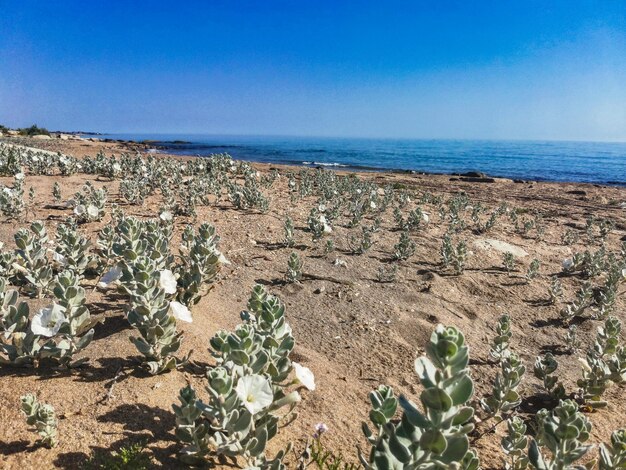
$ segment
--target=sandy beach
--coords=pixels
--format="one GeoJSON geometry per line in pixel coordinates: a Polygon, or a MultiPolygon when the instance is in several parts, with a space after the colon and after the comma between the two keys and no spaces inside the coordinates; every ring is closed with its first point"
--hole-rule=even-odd
{"type": "MultiPolygon", "coordinates": [[[[409,209],[419,204],[430,220],[410,236],[416,244],[415,255],[398,263],[396,282],[377,282],[378,267],[388,265],[400,234],[391,209],[379,214],[381,227],[372,234],[373,246],[364,254],[352,254],[347,240],[362,231],[340,216],[328,237],[334,241],[335,251],[324,252],[324,242],[313,242],[307,227],[307,215],[318,200],[313,196],[291,202],[286,174],[299,172],[303,168],[255,163],[251,164],[263,175],[275,168],[280,175],[271,187],[262,191],[270,201],[268,212],[235,209],[227,197],[197,207],[197,218],[176,217],[172,247],[178,246],[182,229],[188,223],[210,222],[221,236],[220,248],[231,263],[222,269],[212,291],[193,307],[194,322],[180,326],[184,332],[181,354],[193,350],[192,363],[183,369],[151,377],[137,368],[137,351],[128,338],[134,334],[124,316],[125,299],[120,295],[95,289],[96,279],[85,280],[90,313],[98,320],[94,340],[82,355],[89,358],[88,366],[67,373],[3,367],[0,373],[0,467],[6,469],[77,468],[96,451],[119,447],[144,438],[158,468],[179,468],[172,407],[180,388],[190,383],[203,390],[203,369],[213,361],[206,349],[216,330],[234,328],[254,284],[261,284],[283,301],[296,342],[292,359],[313,370],[317,384],[315,392],[303,391],[297,420],[282,430],[270,444],[270,455],[292,440],[295,449],[287,460],[288,468],[296,468],[296,458],[312,435],[316,423],[323,422],[330,428],[323,439],[329,450],[342,454],[347,461],[357,463],[356,446],[366,447],[360,424],[368,419],[368,393],[383,382],[418,403],[421,389],[413,367],[438,322],[462,329],[469,344],[476,400],[489,394],[499,365],[488,356],[497,318],[506,312],[513,321],[512,347],[526,364],[527,373],[518,390],[523,398],[517,414],[528,421],[547,403],[539,381],[531,372],[537,355],[552,352],[559,360],[559,377],[571,397],[576,391],[586,345],[577,354],[566,351],[563,345],[567,328],[560,319],[560,310],[574,298],[582,282],[578,276],[561,275],[562,263],[576,252],[599,250],[602,243],[585,239],[586,220],[589,216],[614,222],[603,247],[618,254],[626,238],[626,188],[585,184],[520,182],[504,179],[463,178],[458,176],[336,171],[339,176],[351,175],[410,194],[409,209]],[[447,200],[462,191],[468,195],[470,206],[480,203],[485,209],[482,218],[503,204],[517,209],[521,220],[541,219],[542,229],[519,233],[508,216],[487,233],[477,233],[470,220],[471,208],[465,211],[468,226],[457,235],[468,246],[465,271],[456,276],[440,266],[440,251],[446,227],[433,203],[421,202],[425,194],[447,200]],[[54,406],[59,416],[60,444],[53,449],[31,448],[32,436],[19,409],[19,396],[31,391],[54,406]],[[303,262],[303,279],[298,283],[283,282],[290,252],[297,252],[303,262]],[[292,249],[281,245],[286,214],[294,220],[296,244],[292,249]],[[555,306],[548,302],[548,291],[553,275],[558,275],[565,295],[555,306]],[[516,252],[517,267],[510,275],[502,266],[504,252],[516,252]],[[541,260],[538,277],[529,282],[523,277],[532,259],[541,260]],[[580,235],[573,244],[563,243],[563,237],[568,230],[580,235]]],[[[161,195],[152,195],[141,205],[131,205],[120,196],[120,178],[110,179],[78,173],[68,177],[26,175],[26,189],[35,188],[34,205],[24,219],[0,223],[0,238],[5,248],[14,246],[13,233],[33,220],[43,220],[50,234],[73,210],[51,204],[53,184],[59,182],[63,200],[69,200],[88,180],[95,188],[108,187],[108,204],[117,203],[126,214],[148,219],[159,215],[161,195]]],[[[146,150],[145,146],[92,140],[6,138],[2,141],[83,157],[103,153],[116,156],[146,150]]],[[[609,406],[588,415],[594,425],[590,443],[608,442],[611,431],[622,426],[626,415],[623,407],[624,389],[616,384],[604,393],[609,406]]],[[[483,469],[501,468],[500,440],[506,428],[494,418],[479,422],[469,439],[480,455],[483,469]]],[[[585,316],[575,321],[583,345],[591,344],[602,322],[585,316]]],[[[111,222],[108,215],[101,221],[79,226],[94,241],[100,229],[111,222]]],[[[626,304],[622,282],[614,311],[623,314],[626,304]]],[[[46,301],[25,297],[34,311],[46,301]]],[[[0,177],[0,184],[11,185],[12,177],[0,177]]],[[[373,224],[374,218],[368,213],[362,224],[373,224]]],[[[148,154],[155,158],[187,158],[148,154]]]]}

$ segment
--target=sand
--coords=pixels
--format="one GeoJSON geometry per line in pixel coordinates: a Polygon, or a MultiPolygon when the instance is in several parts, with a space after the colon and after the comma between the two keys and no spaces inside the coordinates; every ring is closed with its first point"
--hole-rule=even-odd
{"type": "MultiPolygon", "coordinates": [[[[348,235],[356,230],[339,223],[332,234],[337,250],[327,256],[304,229],[313,198],[293,206],[287,195],[287,178],[280,178],[268,192],[271,203],[269,212],[238,211],[227,201],[198,209],[198,222],[214,223],[222,240],[221,249],[232,264],[223,269],[213,291],[193,308],[194,323],[181,325],[185,335],[181,353],[193,349],[197,367],[152,377],[137,368],[137,352],[128,339],[134,334],[123,315],[124,297],[88,290],[88,302],[92,315],[99,320],[94,341],[83,354],[91,359],[87,367],[67,373],[0,368],[0,469],[78,468],[91,454],[146,439],[156,467],[179,468],[175,455],[180,446],[174,436],[174,415],[171,409],[179,390],[188,380],[202,390],[202,364],[212,363],[207,351],[209,338],[219,329],[235,327],[252,287],[259,282],[283,300],[297,342],[293,358],[316,373],[317,391],[304,391],[297,421],[281,431],[270,447],[273,452],[290,440],[300,452],[317,422],[325,422],[330,429],[324,439],[330,450],[343,453],[348,461],[356,462],[356,445],[364,446],[360,422],[368,420],[368,392],[382,382],[417,401],[420,388],[412,365],[437,323],[452,324],[464,331],[471,350],[473,377],[476,383],[476,399],[488,393],[498,367],[487,355],[495,321],[504,312],[513,319],[512,348],[520,354],[529,370],[519,389],[524,399],[518,411],[521,417],[530,419],[545,403],[538,380],[531,373],[536,355],[552,350],[560,361],[559,376],[570,394],[576,391],[575,381],[580,375],[579,354],[567,354],[562,347],[566,328],[558,320],[560,307],[547,304],[549,277],[560,272],[561,262],[575,250],[594,249],[583,239],[572,247],[561,244],[563,231],[573,227],[583,235],[586,216],[609,217],[617,224],[606,245],[615,251],[626,237],[626,189],[582,184],[516,182],[497,178],[494,183],[471,183],[446,176],[364,173],[358,177],[447,197],[461,189],[491,210],[504,201],[528,212],[543,211],[546,229],[543,239],[516,234],[508,218],[485,236],[463,231],[470,252],[466,271],[460,276],[450,275],[439,266],[439,252],[445,228],[432,206],[424,209],[431,213],[429,225],[413,237],[417,244],[416,255],[400,264],[396,283],[376,283],[377,268],[387,261],[399,236],[390,210],[383,215],[381,230],[374,234],[375,246],[360,257],[346,253],[348,235]],[[50,450],[34,446],[35,435],[29,431],[19,410],[19,396],[30,391],[55,407],[59,416],[60,446],[50,450]],[[282,239],[285,214],[291,215],[296,227],[296,249],[313,280],[285,285],[282,281],[291,249],[275,245],[282,239]],[[510,276],[502,268],[502,251],[519,250],[519,271],[510,276]],[[528,284],[522,276],[533,257],[543,261],[539,278],[528,284]],[[336,259],[345,260],[345,266],[335,264],[336,259]]],[[[36,210],[24,221],[6,221],[0,225],[0,241],[11,248],[13,233],[33,219],[44,219],[50,233],[71,209],[48,208],[54,182],[60,182],[64,199],[68,199],[87,181],[110,189],[110,202],[118,202],[129,215],[156,217],[161,197],[150,198],[143,206],[129,206],[119,196],[119,181],[101,181],[90,175],[27,177],[27,185],[36,188],[36,210]]],[[[592,442],[608,441],[611,430],[621,427],[626,417],[623,389],[615,385],[605,394],[610,406],[589,416],[593,423],[592,442]]],[[[503,468],[499,442],[505,426],[490,430],[495,421],[481,422],[471,438],[483,461],[482,468],[503,468]]],[[[84,141],[19,141],[31,146],[78,155],[119,154],[129,149],[121,144],[84,141]]],[[[585,345],[592,343],[599,321],[587,319],[579,322],[579,334],[585,345]]],[[[577,277],[562,277],[566,300],[572,299],[581,282],[577,277]]],[[[625,321],[624,284],[620,287],[616,316],[625,321]]],[[[93,236],[108,220],[84,225],[80,229],[93,236]]],[[[267,171],[271,165],[254,164],[261,171],[267,171]]],[[[291,168],[273,165],[283,174],[291,168]]],[[[188,220],[179,218],[176,226],[182,227],[188,220]]],[[[290,457],[289,468],[296,466],[290,457]]]]}

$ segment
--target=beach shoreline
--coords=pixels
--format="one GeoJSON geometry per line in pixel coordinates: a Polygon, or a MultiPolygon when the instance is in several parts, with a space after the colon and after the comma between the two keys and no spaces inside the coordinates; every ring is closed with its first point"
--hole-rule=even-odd
{"type": "MultiPolygon", "coordinates": [[[[216,331],[235,327],[253,286],[260,283],[283,301],[296,342],[292,358],[315,372],[317,391],[303,393],[298,420],[280,432],[269,447],[272,455],[291,441],[301,452],[318,422],[325,422],[330,430],[323,441],[332,451],[343,453],[349,462],[356,462],[355,445],[365,446],[360,426],[369,413],[368,393],[381,382],[393,386],[396,391],[418,400],[420,387],[412,366],[437,323],[456,326],[464,332],[475,362],[471,366],[478,399],[489,393],[496,368],[488,358],[494,322],[505,312],[515,320],[514,348],[529,366],[544,349],[558,343],[566,330],[558,319],[560,306],[545,301],[552,276],[559,275],[566,299],[574,298],[581,280],[576,276],[560,275],[562,260],[585,250],[618,252],[626,236],[626,188],[580,183],[516,183],[511,180],[467,181],[448,175],[400,174],[331,170],[335,176],[350,176],[410,195],[403,213],[419,206],[430,220],[410,235],[416,241],[415,253],[406,261],[391,261],[400,233],[392,208],[378,214],[367,214],[359,225],[353,227],[345,214],[335,221],[327,238],[334,241],[333,251],[326,253],[325,240],[313,241],[308,225],[309,212],[320,204],[317,196],[293,197],[288,175],[301,182],[303,167],[257,163],[250,163],[264,178],[275,168],[279,176],[261,191],[270,203],[267,211],[235,207],[226,193],[196,206],[197,216],[176,215],[171,249],[177,251],[184,226],[206,222],[214,225],[221,239],[220,250],[231,263],[223,268],[211,292],[192,308],[194,323],[179,325],[185,336],[181,355],[194,349],[193,364],[206,364],[208,342],[216,331]],[[467,243],[467,265],[464,274],[456,276],[440,267],[440,249],[449,225],[439,211],[461,194],[475,207],[482,206],[482,224],[498,207],[516,208],[520,225],[505,214],[488,234],[474,228],[469,207],[464,212],[466,228],[452,236],[467,243]],[[591,246],[585,237],[588,217],[614,222],[606,243],[591,246]],[[292,251],[301,257],[306,277],[299,283],[285,283],[284,273],[292,251]],[[364,228],[377,224],[372,245],[365,253],[357,254],[352,245],[364,228]],[[541,276],[530,283],[523,280],[528,264],[534,258],[541,259],[541,276]],[[292,248],[283,244],[285,217],[292,218],[296,240],[292,248]],[[509,274],[501,265],[505,250],[516,250],[517,268],[509,274]],[[377,271],[397,265],[397,280],[379,283],[377,271]],[[570,231],[579,235],[577,241],[565,244],[563,240],[570,231]],[[526,222],[540,223],[542,231],[524,228],[526,222]]],[[[171,435],[174,425],[171,407],[179,391],[188,381],[204,392],[204,374],[176,371],[156,376],[137,373],[137,351],[129,339],[135,335],[124,316],[125,299],[96,289],[94,278],[83,281],[92,313],[97,321],[97,338],[84,353],[91,361],[83,369],[50,379],[41,372],[9,370],[0,382],[0,420],[7,424],[0,432],[0,441],[12,443],[31,439],[18,406],[19,396],[32,390],[66,417],[60,424],[60,445],[56,448],[0,454],[1,468],[60,467],[76,468],[95,448],[114,449],[148,433],[151,454],[166,468],[179,468],[174,455],[181,447],[171,435]],[[106,387],[114,380],[116,389],[109,400],[106,387]]],[[[63,177],[55,168],[52,175],[26,174],[24,191],[34,191],[27,218],[0,224],[0,241],[11,250],[17,228],[27,228],[32,220],[42,220],[50,234],[74,212],[62,201],[68,201],[88,183],[95,188],[107,188],[106,217],[79,227],[95,246],[99,231],[109,223],[113,203],[127,215],[142,219],[159,217],[164,200],[158,189],[140,203],[127,201],[120,186],[125,175],[114,178],[82,172],[63,177]],[[50,204],[55,182],[61,188],[60,204],[50,204]]],[[[135,154],[135,145],[91,140],[16,139],[12,143],[79,156],[135,154]]],[[[613,387],[605,393],[615,412],[594,414],[595,441],[608,442],[610,431],[621,426],[625,414],[619,410],[621,387],[613,387]]],[[[498,468],[502,429],[485,433],[475,444],[486,468],[498,468]]],[[[559,379],[573,392],[580,370],[577,354],[560,354],[559,379]]],[[[591,345],[599,322],[591,320],[579,324],[579,335],[591,345]]],[[[529,373],[522,386],[522,395],[534,400],[539,383],[529,373]]],[[[616,312],[622,312],[626,305],[622,287],[616,301],[616,312]]],[[[518,412],[526,419],[533,419],[534,409],[530,403],[518,412]]],[[[26,297],[35,312],[46,301],[26,297]]],[[[12,186],[13,176],[2,176],[0,184],[12,186]]],[[[184,162],[197,158],[171,156],[184,162]]],[[[296,468],[292,456],[287,468],[296,468]]],[[[176,182],[184,193],[185,181],[176,182]]]]}
{"type": "MultiPolygon", "coordinates": [[[[246,161],[260,168],[279,168],[290,171],[298,171],[303,168],[314,169],[324,169],[334,171],[340,174],[349,174],[366,175],[370,174],[385,175],[393,178],[397,176],[416,176],[448,179],[452,182],[458,181],[474,183],[512,182],[518,184],[546,184],[589,185],[597,187],[612,187],[621,188],[626,187],[626,182],[613,181],[603,182],[554,181],[547,179],[522,179],[493,175],[480,171],[452,172],[431,172],[415,170],[369,167],[302,162],[276,163],[263,162],[252,159],[231,157],[235,160],[246,161]]],[[[160,141],[112,139],[103,137],[107,134],[86,134],[76,132],[71,140],[54,137],[48,140],[40,140],[35,138],[19,136],[7,137],[0,137],[0,142],[12,143],[47,150],[64,152],[81,156],[81,151],[86,155],[93,155],[99,151],[109,152],[113,155],[124,153],[140,153],[181,159],[196,158],[208,158],[204,155],[185,155],[168,153],[164,147],[154,143],[167,143],[171,141],[160,141]],[[85,135],[90,135],[98,137],[81,137],[85,135]]]]}

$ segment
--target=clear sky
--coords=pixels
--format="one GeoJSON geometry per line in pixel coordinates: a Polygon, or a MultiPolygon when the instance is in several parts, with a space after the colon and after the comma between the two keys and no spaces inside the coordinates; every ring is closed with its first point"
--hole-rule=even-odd
{"type": "Polygon", "coordinates": [[[626,140],[626,2],[620,0],[584,1],[442,1],[260,1],[56,1],[0,0],[0,123],[14,127],[35,123],[53,129],[129,132],[388,137],[599,140],[626,140]]]}

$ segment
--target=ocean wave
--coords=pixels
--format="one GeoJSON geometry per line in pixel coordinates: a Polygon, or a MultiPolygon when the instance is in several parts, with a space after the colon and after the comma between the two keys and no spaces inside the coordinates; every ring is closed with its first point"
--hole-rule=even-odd
{"type": "Polygon", "coordinates": [[[325,163],[327,162],[314,162],[316,161],[311,162],[307,161],[304,161],[300,164],[307,165],[323,166],[332,167],[349,167],[352,165],[343,164],[335,162],[325,163]]]}

